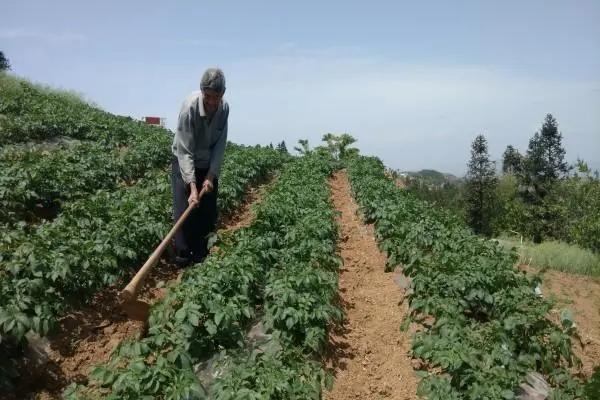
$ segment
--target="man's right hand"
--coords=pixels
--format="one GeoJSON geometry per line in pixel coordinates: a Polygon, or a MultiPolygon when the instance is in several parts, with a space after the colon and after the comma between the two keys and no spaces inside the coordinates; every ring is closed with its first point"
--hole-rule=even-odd
{"type": "Polygon", "coordinates": [[[188,199],[188,204],[190,205],[194,204],[194,206],[198,204],[199,199],[198,198],[198,191],[195,182],[191,182],[190,185],[190,195],[188,199]]]}

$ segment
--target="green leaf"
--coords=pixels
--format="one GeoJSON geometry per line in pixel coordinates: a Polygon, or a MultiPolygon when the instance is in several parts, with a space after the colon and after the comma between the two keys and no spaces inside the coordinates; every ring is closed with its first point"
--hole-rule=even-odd
{"type": "Polygon", "coordinates": [[[207,331],[210,335],[215,335],[217,332],[217,327],[213,321],[214,320],[207,320],[204,324],[205,327],[207,331]]]}

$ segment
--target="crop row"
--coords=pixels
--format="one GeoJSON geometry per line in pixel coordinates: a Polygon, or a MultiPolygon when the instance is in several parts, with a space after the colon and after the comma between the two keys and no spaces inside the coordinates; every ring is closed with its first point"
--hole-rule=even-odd
{"type": "Polygon", "coordinates": [[[220,245],[220,251],[209,256],[204,262],[186,271],[181,283],[170,288],[166,297],[152,308],[148,336],[140,340],[124,342],[117,348],[108,364],[98,368],[92,374],[94,385],[87,387],[72,386],[67,392],[67,398],[89,398],[99,395],[111,399],[163,398],[170,399],[318,399],[325,376],[319,363],[313,360],[315,353],[321,349],[326,339],[326,325],[333,319],[340,317],[340,311],[331,304],[337,290],[337,270],[341,261],[336,255],[337,230],[326,180],[332,169],[331,160],[313,156],[306,156],[295,161],[288,166],[255,210],[256,217],[251,226],[238,230],[230,240],[220,245]],[[249,333],[258,329],[262,334],[257,336],[249,333]]]}
{"type": "MultiPolygon", "coordinates": [[[[45,335],[55,317],[68,302],[63,301],[68,297],[88,294],[121,276],[127,266],[133,266],[157,243],[168,228],[171,220],[171,191],[168,174],[163,170],[155,170],[133,186],[120,188],[114,191],[100,191],[89,197],[68,204],[63,212],[57,219],[40,225],[22,242],[2,255],[0,285],[0,337],[7,335],[19,339],[30,329],[45,335]]],[[[267,149],[245,148],[235,147],[228,152],[222,175],[222,187],[228,188],[228,178],[233,180],[233,190],[224,190],[220,199],[226,205],[225,212],[232,212],[232,206],[243,197],[246,185],[240,184],[240,180],[250,182],[264,176],[282,161],[279,153],[267,149]]]]}
{"type": "Polygon", "coordinates": [[[32,141],[44,141],[58,137],[66,137],[85,140],[90,140],[106,143],[125,143],[142,131],[156,130],[160,133],[161,129],[153,128],[127,117],[117,117],[85,102],[73,94],[58,91],[43,87],[15,77],[5,73],[0,73],[0,145],[32,141]]]}
{"type": "Polygon", "coordinates": [[[170,158],[169,144],[172,137],[165,131],[151,129],[144,136],[133,137],[126,148],[89,142],[49,151],[37,148],[22,149],[18,151],[4,152],[0,161],[0,223],[13,223],[23,220],[35,219],[36,207],[40,206],[44,209],[58,208],[61,202],[77,199],[101,189],[113,190],[123,183],[128,183],[143,176],[148,170],[166,166],[170,158]]]}
{"type": "MultiPolygon", "coordinates": [[[[168,174],[163,170],[158,170],[141,179],[135,186],[121,188],[113,192],[101,191],[87,198],[70,203],[59,217],[51,222],[41,224],[24,241],[2,257],[0,264],[0,341],[19,342],[29,330],[44,335],[50,331],[58,317],[81,299],[88,298],[91,293],[115,281],[118,277],[128,274],[152,249],[166,232],[171,222],[171,191],[168,174]]],[[[246,186],[243,182],[249,183],[264,177],[283,162],[280,152],[264,148],[249,148],[235,147],[229,150],[222,169],[221,184],[224,189],[221,198],[227,212],[244,197],[246,186]],[[231,178],[233,190],[229,188],[231,178]]]]}
{"type": "Polygon", "coordinates": [[[582,386],[568,374],[568,367],[578,362],[571,349],[572,320],[563,318],[562,328],[550,322],[547,316],[553,304],[535,294],[536,279],[530,280],[514,266],[516,259],[514,252],[508,253],[495,242],[481,239],[474,235],[454,217],[414,198],[385,177],[383,164],[376,158],[357,157],[348,162],[349,177],[354,195],[366,220],[375,224],[377,238],[381,248],[387,252],[389,270],[402,263],[404,274],[412,279],[413,292],[408,295],[412,319],[422,323],[425,330],[416,334],[413,344],[413,356],[424,360],[429,369],[418,372],[423,377],[418,390],[430,400],[469,399],[515,399],[515,390],[529,372],[536,371],[542,373],[554,388],[551,399],[573,399],[582,396],[582,386]]]}

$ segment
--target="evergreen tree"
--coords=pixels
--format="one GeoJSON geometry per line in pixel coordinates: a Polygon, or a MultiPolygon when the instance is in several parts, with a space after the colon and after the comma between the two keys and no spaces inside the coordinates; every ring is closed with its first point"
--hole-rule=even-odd
{"type": "Polygon", "coordinates": [[[9,70],[11,69],[9,61],[5,56],[3,52],[1,50],[0,53],[0,71],[4,71],[9,70]]]}
{"type": "Polygon", "coordinates": [[[471,159],[468,164],[468,170],[466,178],[466,191],[467,213],[469,223],[475,233],[489,236],[491,233],[491,221],[494,208],[494,194],[497,183],[494,164],[489,157],[487,142],[483,135],[478,135],[472,143],[471,154],[471,159]]]}
{"type": "Polygon", "coordinates": [[[530,140],[522,170],[519,173],[522,186],[523,200],[530,203],[539,203],[548,193],[556,181],[561,178],[566,176],[569,170],[569,166],[565,160],[565,150],[562,145],[562,135],[558,130],[556,119],[551,114],[547,114],[541,130],[535,133],[530,140]]]}
{"type": "Polygon", "coordinates": [[[519,175],[521,197],[528,206],[529,211],[527,224],[531,230],[534,243],[540,243],[545,236],[553,236],[553,227],[560,216],[553,202],[546,199],[553,189],[558,180],[566,176],[569,170],[568,164],[565,160],[565,150],[562,145],[562,135],[558,130],[558,125],[556,120],[551,114],[547,114],[541,129],[530,140],[523,167],[519,175]]]}
{"type": "Polygon", "coordinates": [[[288,154],[288,152],[286,144],[284,140],[277,145],[277,150],[281,151],[280,152],[288,154]]]}
{"type": "Polygon", "coordinates": [[[567,174],[569,170],[568,164],[565,160],[565,150],[562,145],[562,135],[558,130],[558,125],[556,120],[551,114],[547,114],[541,130],[535,134],[531,140],[527,151],[526,172],[528,177],[531,182],[537,185],[550,185],[567,174]]]}
{"type": "Polygon", "coordinates": [[[505,174],[515,174],[520,172],[522,167],[523,160],[523,156],[519,153],[520,152],[511,145],[508,145],[503,155],[503,159],[502,172],[505,174]]]}

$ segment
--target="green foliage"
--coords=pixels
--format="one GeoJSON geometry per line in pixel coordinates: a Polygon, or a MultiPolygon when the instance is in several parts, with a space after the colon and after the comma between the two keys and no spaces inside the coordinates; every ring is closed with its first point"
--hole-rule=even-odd
{"type": "Polygon", "coordinates": [[[505,232],[512,232],[516,231],[520,232],[525,236],[527,232],[523,232],[525,216],[525,205],[519,195],[518,189],[519,185],[515,174],[506,174],[499,177],[494,195],[495,199],[495,207],[492,220],[492,230],[495,235],[499,235],[505,232]]]}
{"type": "Polygon", "coordinates": [[[588,400],[600,400],[600,367],[596,367],[593,374],[590,378],[586,385],[585,392],[588,400]]]}
{"type": "Polygon", "coordinates": [[[261,400],[265,399],[320,399],[321,387],[328,379],[318,362],[312,361],[293,349],[280,349],[275,352],[253,352],[237,355],[226,361],[222,368],[228,371],[225,377],[217,379],[212,389],[213,399],[224,400],[253,399],[261,400]]]}
{"type": "Polygon", "coordinates": [[[101,189],[114,190],[121,184],[129,184],[142,177],[151,169],[167,165],[171,157],[169,147],[172,137],[166,130],[108,114],[89,105],[70,93],[53,91],[7,75],[1,75],[0,80],[0,144],[4,145],[0,152],[0,223],[13,224],[21,220],[37,220],[40,210],[60,209],[62,203],[80,198],[101,189]],[[11,145],[7,143],[49,139],[44,143],[11,145]],[[83,143],[77,139],[87,139],[83,143]]]}
{"type": "Polygon", "coordinates": [[[426,180],[413,177],[409,177],[407,186],[407,190],[418,198],[431,204],[445,209],[457,216],[466,223],[465,185],[463,180],[445,181],[440,184],[431,184],[426,180]]]}
{"type": "Polygon", "coordinates": [[[349,146],[356,142],[356,139],[349,134],[345,133],[340,135],[336,135],[332,133],[328,133],[322,136],[322,141],[326,142],[328,148],[330,152],[333,157],[339,160],[343,159],[347,156],[348,146],[349,146]]]}
{"type": "Polygon", "coordinates": [[[548,202],[554,205],[557,214],[561,217],[548,233],[549,237],[577,244],[600,254],[600,180],[594,178],[578,176],[561,181],[554,186],[548,197],[548,202]]]}
{"type": "Polygon", "coordinates": [[[170,159],[169,143],[172,139],[166,132],[153,129],[145,132],[141,129],[141,134],[131,140],[126,148],[86,142],[49,151],[39,146],[23,148],[8,146],[3,148],[0,157],[0,222],[13,223],[23,220],[37,220],[36,213],[37,208],[59,208],[62,203],[84,197],[98,190],[114,190],[123,183],[132,183],[143,176],[152,169],[166,166],[170,159]]]}
{"type": "Polygon", "coordinates": [[[132,138],[149,131],[154,130],[165,133],[163,129],[149,126],[128,117],[118,117],[92,106],[70,93],[53,90],[26,81],[7,74],[0,74],[0,145],[36,141],[45,141],[58,137],[65,137],[83,140],[89,140],[104,144],[127,145],[132,138]]]}
{"type": "Polygon", "coordinates": [[[6,57],[2,51],[0,51],[0,72],[10,70],[11,68],[9,61],[6,57]]]}
{"type": "MultiPolygon", "coordinates": [[[[326,340],[326,327],[329,322],[340,317],[340,311],[332,305],[337,289],[337,268],[341,263],[335,252],[337,231],[326,180],[332,169],[332,160],[314,155],[300,158],[290,163],[256,209],[256,219],[250,227],[237,230],[231,243],[224,245],[222,252],[209,256],[203,263],[186,270],[181,283],[170,288],[165,298],[152,307],[148,336],[144,339],[122,343],[106,366],[99,367],[91,379],[111,392],[107,398],[136,399],[145,397],[170,398],[177,384],[179,393],[188,390],[191,398],[240,399],[318,399],[326,377],[319,364],[311,360],[311,355],[322,348],[326,340]],[[201,384],[193,371],[218,351],[217,379],[209,384],[201,384]],[[259,349],[254,348],[245,335],[255,320],[260,320],[267,331],[268,343],[259,349]]],[[[91,386],[83,391],[95,389],[91,386]]]]}
{"type": "Polygon", "coordinates": [[[289,154],[285,141],[284,140],[281,142],[276,146],[277,150],[285,154],[289,154]]]}
{"type": "Polygon", "coordinates": [[[300,139],[298,140],[299,148],[298,146],[294,146],[294,150],[298,152],[301,155],[307,155],[311,153],[310,147],[309,146],[308,139],[300,139]]]}
{"type": "Polygon", "coordinates": [[[497,205],[493,221],[494,234],[517,233],[531,239],[538,233],[548,240],[563,241],[569,243],[577,244],[582,247],[600,253],[600,213],[596,210],[600,209],[600,181],[588,176],[577,176],[557,181],[552,186],[541,204],[527,204],[519,194],[519,183],[515,175],[504,175],[500,180],[495,194],[497,205]]]}
{"type": "Polygon", "coordinates": [[[468,166],[468,170],[466,180],[466,194],[467,216],[469,224],[473,229],[475,233],[491,236],[492,231],[491,222],[495,205],[494,193],[497,181],[494,164],[489,159],[487,141],[483,135],[478,135],[472,143],[471,156],[468,166]]]}
{"type": "MultiPolygon", "coordinates": [[[[155,170],[133,186],[120,188],[112,192],[100,191],[89,197],[67,204],[62,214],[54,220],[36,227],[23,241],[15,239],[12,246],[0,247],[3,252],[0,266],[0,342],[20,342],[29,329],[44,336],[55,326],[56,319],[81,299],[89,298],[91,293],[113,282],[119,277],[131,272],[127,267],[135,266],[154,248],[170,227],[172,216],[170,174],[163,170],[155,170]]],[[[281,155],[278,151],[252,147],[229,146],[222,169],[219,202],[220,211],[228,216],[240,203],[248,185],[259,180],[282,163],[281,155]]]]}
{"type": "Polygon", "coordinates": [[[569,169],[568,165],[564,159],[566,152],[562,145],[562,135],[558,130],[558,125],[556,120],[551,114],[547,114],[544,122],[540,131],[535,134],[529,143],[523,174],[524,182],[532,184],[536,187],[536,191],[539,196],[543,197],[543,186],[552,183],[565,176],[569,169]]]}
{"type": "Polygon", "coordinates": [[[505,174],[516,174],[522,172],[523,162],[523,156],[512,145],[508,145],[503,155],[502,172],[505,174]]]}
{"type": "Polygon", "coordinates": [[[522,169],[518,175],[521,187],[520,194],[524,202],[529,205],[526,222],[531,226],[533,233],[533,240],[537,243],[541,242],[558,222],[561,218],[559,211],[552,202],[546,198],[557,181],[566,176],[569,169],[565,159],[565,151],[562,145],[562,135],[558,130],[558,125],[556,119],[548,113],[540,131],[535,133],[531,139],[529,145],[522,169]]]}
{"type": "Polygon", "coordinates": [[[557,327],[546,318],[553,305],[535,294],[536,283],[514,268],[516,254],[507,252],[497,243],[481,239],[462,226],[455,216],[417,200],[405,191],[398,189],[393,181],[385,177],[382,163],[378,159],[358,157],[347,164],[354,195],[366,220],[375,223],[376,235],[381,247],[388,255],[388,270],[402,263],[404,273],[412,279],[413,293],[408,296],[412,320],[424,322],[427,316],[434,316],[434,323],[424,325],[424,330],[416,334],[413,343],[413,355],[424,360],[430,368],[441,370],[442,374],[431,374],[424,370],[418,392],[430,399],[492,399],[513,398],[513,392],[529,371],[537,371],[546,375],[563,399],[581,398],[583,389],[581,383],[569,375],[568,368],[578,362],[571,349],[570,327],[557,327]]]}

